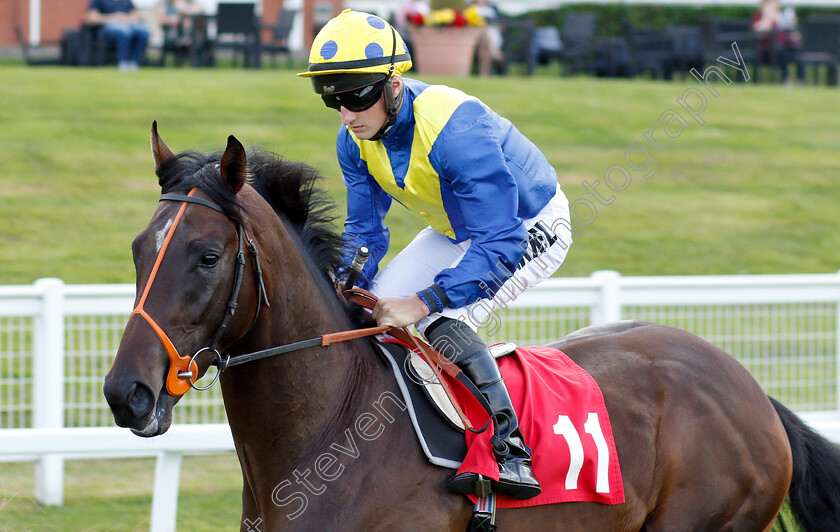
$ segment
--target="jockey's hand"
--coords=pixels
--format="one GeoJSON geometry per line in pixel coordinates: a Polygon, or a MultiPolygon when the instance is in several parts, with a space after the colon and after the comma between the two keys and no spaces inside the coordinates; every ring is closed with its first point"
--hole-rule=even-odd
{"type": "Polygon", "coordinates": [[[378,300],[373,310],[373,317],[379,326],[401,327],[413,324],[430,314],[430,310],[416,294],[409,297],[403,298],[383,298],[378,300]]]}
{"type": "Polygon", "coordinates": [[[340,280],[336,280],[335,282],[334,280],[334,288],[340,300],[344,301],[345,299],[346,301],[344,294],[344,284],[345,284],[343,280],[339,281],[340,280]]]}

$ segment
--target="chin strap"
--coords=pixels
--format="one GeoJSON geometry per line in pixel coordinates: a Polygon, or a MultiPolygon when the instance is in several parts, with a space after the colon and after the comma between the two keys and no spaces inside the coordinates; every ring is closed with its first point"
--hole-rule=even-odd
{"type": "Polygon", "coordinates": [[[392,79],[395,69],[394,60],[396,48],[396,33],[392,26],[392,47],[391,62],[385,83],[383,88],[385,100],[385,104],[388,114],[388,118],[382,127],[370,140],[378,140],[386,138],[397,119],[398,112],[402,102],[404,91],[401,89],[399,94],[395,97],[393,93],[392,79]]]}
{"type": "Polygon", "coordinates": [[[384,88],[385,94],[385,102],[388,113],[388,118],[382,127],[370,140],[378,140],[386,138],[391,129],[396,122],[398,114],[403,98],[403,89],[395,98],[393,94],[392,82],[389,75],[389,78],[385,84],[384,88]]]}

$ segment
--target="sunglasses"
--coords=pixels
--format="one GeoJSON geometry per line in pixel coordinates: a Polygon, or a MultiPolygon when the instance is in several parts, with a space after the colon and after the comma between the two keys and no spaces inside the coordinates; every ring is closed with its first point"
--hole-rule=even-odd
{"type": "Polygon", "coordinates": [[[381,97],[387,78],[376,83],[351,91],[343,92],[335,94],[322,94],[321,97],[327,107],[337,110],[343,107],[352,112],[359,112],[367,110],[377,103],[381,97]]]}

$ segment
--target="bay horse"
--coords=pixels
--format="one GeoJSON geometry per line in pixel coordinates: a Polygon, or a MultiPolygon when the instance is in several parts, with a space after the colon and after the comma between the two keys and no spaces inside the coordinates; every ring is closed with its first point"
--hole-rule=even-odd
{"type": "MultiPolygon", "coordinates": [[[[162,198],[150,222],[132,243],[137,279],[137,307],[128,322],[103,389],[117,424],[147,438],[161,434],[169,427],[173,407],[195,377],[226,356],[235,357],[354,327],[354,321],[334,289],[329,275],[338,264],[339,237],[332,225],[331,203],[316,186],[317,172],[305,164],[286,161],[259,150],[246,151],[232,135],[223,154],[171,153],[153,125],[151,143],[162,198]]],[[[626,503],[613,505],[577,502],[498,511],[498,531],[769,531],[787,496],[800,525],[808,532],[840,530],[840,456],[830,443],[806,427],[793,413],[766,395],[744,367],[720,349],[685,331],[646,322],[623,322],[583,329],[554,344],[592,375],[600,385],[610,417],[622,472],[626,503]]],[[[228,368],[219,379],[243,477],[241,531],[320,530],[339,531],[464,531],[473,507],[466,498],[446,490],[452,471],[430,464],[421,450],[407,414],[398,406],[399,390],[391,372],[367,340],[360,339],[318,347],[310,347],[228,368]]]]}

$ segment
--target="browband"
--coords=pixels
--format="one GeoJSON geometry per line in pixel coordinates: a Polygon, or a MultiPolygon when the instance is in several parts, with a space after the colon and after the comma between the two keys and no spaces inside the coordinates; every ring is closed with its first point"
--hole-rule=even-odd
{"type": "Polygon", "coordinates": [[[159,201],[167,200],[185,202],[200,204],[215,210],[223,214],[226,214],[221,207],[214,202],[197,197],[171,193],[172,194],[162,194],[159,199],[159,201]]]}

